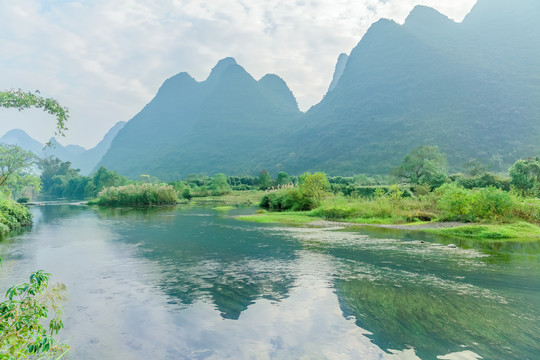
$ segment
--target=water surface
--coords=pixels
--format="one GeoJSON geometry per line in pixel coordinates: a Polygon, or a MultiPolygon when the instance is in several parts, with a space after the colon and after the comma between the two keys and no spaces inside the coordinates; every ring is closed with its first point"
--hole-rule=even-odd
{"type": "Polygon", "coordinates": [[[69,358],[78,359],[412,359],[536,359],[540,339],[540,243],[457,242],[460,248],[451,250],[445,246],[450,240],[427,235],[378,229],[322,229],[246,223],[234,219],[231,215],[254,211],[249,209],[222,213],[206,208],[172,207],[145,209],[101,209],[82,206],[57,205],[32,208],[36,224],[30,229],[0,242],[0,253],[6,262],[0,272],[1,291],[11,284],[25,280],[31,271],[43,269],[53,274],[53,280],[67,284],[69,299],[65,306],[65,328],[62,339],[73,347],[69,358]]]}

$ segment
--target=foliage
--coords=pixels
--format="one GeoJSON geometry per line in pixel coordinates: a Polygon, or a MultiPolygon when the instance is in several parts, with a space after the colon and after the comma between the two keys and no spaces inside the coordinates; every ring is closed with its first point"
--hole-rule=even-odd
{"type": "Polygon", "coordinates": [[[27,151],[22,149],[16,145],[10,145],[0,144],[0,187],[7,187],[11,190],[18,191],[27,186],[33,187],[39,190],[39,183],[35,181],[35,176],[29,174],[37,160],[36,155],[30,151],[27,151]]]}
{"type": "Polygon", "coordinates": [[[311,198],[316,202],[320,202],[324,197],[327,193],[328,187],[329,189],[329,184],[325,173],[319,172],[313,174],[306,172],[300,178],[300,190],[306,197],[311,198]]]}
{"type": "Polygon", "coordinates": [[[25,109],[34,108],[40,108],[52,115],[56,116],[57,125],[55,135],[64,135],[64,131],[67,130],[66,123],[69,118],[69,110],[65,107],[61,106],[55,99],[49,98],[44,98],[39,95],[39,92],[33,93],[29,92],[25,92],[20,89],[16,90],[0,91],[0,107],[7,108],[15,108],[20,111],[25,109]]]}
{"type": "Polygon", "coordinates": [[[512,186],[521,194],[525,196],[540,196],[540,158],[536,157],[517,161],[509,170],[512,186]]]}
{"type": "Polygon", "coordinates": [[[223,195],[228,193],[232,190],[231,189],[228,183],[226,175],[222,173],[218,173],[220,174],[216,174],[212,180],[212,184],[211,187],[212,191],[212,195],[216,196],[223,195]]]}
{"type": "Polygon", "coordinates": [[[462,164],[463,169],[465,174],[470,177],[476,177],[488,172],[491,166],[487,166],[483,164],[477,159],[474,158],[462,164]]]}
{"type": "Polygon", "coordinates": [[[50,196],[82,199],[97,196],[98,192],[107,187],[125,185],[131,182],[127,178],[113,171],[110,171],[102,167],[92,176],[83,176],[79,175],[78,170],[72,169],[69,161],[64,162],[57,158],[52,157],[39,160],[39,166],[42,171],[41,177],[41,181],[43,185],[43,193],[50,196]]]}
{"type": "Polygon", "coordinates": [[[495,221],[507,219],[512,216],[513,210],[518,209],[518,201],[509,193],[493,187],[471,190],[466,189],[455,184],[446,184],[437,190],[437,193],[440,197],[438,201],[438,207],[442,212],[440,218],[444,220],[475,221],[480,220],[495,220],[495,221]]]}
{"type": "Polygon", "coordinates": [[[258,180],[259,189],[261,190],[265,190],[270,188],[271,186],[272,188],[272,181],[268,171],[264,170],[263,169],[259,175],[258,180]]]}
{"type": "Polygon", "coordinates": [[[502,190],[509,191],[511,187],[511,183],[509,179],[502,178],[491,173],[484,173],[471,177],[466,177],[459,175],[455,175],[451,176],[452,180],[461,186],[467,189],[483,188],[491,186],[502,190]]]}
{"type": "Polygon", "coordinates": [[[32,222],[32,217],[30,212],[27,207],[17,203],[10,198],[2,198],[0,201],[0,234],[4,235],[11,230],[30,225],[32,222]]]}
{"type": "Polygon", "coordinates": [[[113,206],[125,205],[130,206],[176,204],[178,201],[178,196],[172,185],[158,184],[141,184],[139,185],[131,185],[116,187],[111,187],[104,189],[98,194],[98,198],[96,202],[98,205],[113,206]]]}
{"type": "Polygon", "coordinates": [[[285,185],[293,182],[292,181],[292,180],[288,173],[281,171],[283,172],[279,172],[276,178],[276,181],[277,185],[285,185]]]}
{"type": "Polygon", "coordinates": [[[313,209],[315,206],[315,202],[313,198],[307,196],[297,188],[293,188],[289,189],[285,189],[272,192],[264,195],[260,203],[260,207],[267,210],[280,212],[281,211],[307,211],[313,209]]]}
{"type": "Polygon", "coordinates": [[[30,282],[14,286],[7,290],[5,302],[0,303],[0,359],[12,359],[25,358],[45,353],[59,353],[67,350],[66,346],[56,344],[54,337],[64,326],[60,319],[61,311],[60,303],[65,300],[65,286],[61,285],[56,287],[48,288],[50,274],[38,271],[30,275],[30,282]],[[42,325],[44,321],[48,321],[48,327],[42,325]]]}
{"type": "Polygon", "coordinates": [[[442,185],[446,179],[446,156],[440,152],[438,146],[418,146],[405,156],[400,166],[393,169],[391,173],[394,176],[401,182],[407,184],[422,184],[426,183],[432,186],[433,188],[442,185]]]}

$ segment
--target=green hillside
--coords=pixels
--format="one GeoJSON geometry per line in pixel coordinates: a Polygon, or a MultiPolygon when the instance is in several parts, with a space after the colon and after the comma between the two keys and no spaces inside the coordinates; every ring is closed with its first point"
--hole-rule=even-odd
{"type": "Polygon", "coordinates": [[[533,0],[480,0],[462,23],[456,23],[434,10],[423,6],[416,7],[402,26],[390,20],[381,20],[373,25],[348,57],[340,56],[334,79],[324,99],[305,114],[299,111],[294,97],[283,80],[275,75],[268,75],[257,81],[231,58],[220,60],[206,81],[198,82],[184,72],[165,81],[155,98],[121,130],[100,164],[131,177],[146,173],[165,179],[172,179],[195,173],[255,174],[264,168],[273,173],[283,170],[293,174],[322,170],[332,174],[386,174],[412,149],[419,145],[436,145],[447,154],[449,165],[455,169],[472,157],[492,164],[494,170],[506,170],[516,159],[540,154],[540,23],[535,18],[540,12],[540,2],[533,0]]]}

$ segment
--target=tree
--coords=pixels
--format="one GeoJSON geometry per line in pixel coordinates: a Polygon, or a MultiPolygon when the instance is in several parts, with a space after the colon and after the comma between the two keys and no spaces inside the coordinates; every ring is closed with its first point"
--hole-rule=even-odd
{"type": "Polygon", "coordinates": [[[290,177],[287,173],[282,171],[283,172],[279,172],[277,176],[276,181],[278,185],[283,185],[290,184],[292,181],[290,177]]]}
{"type": "Polygon", "coordinates": [[[37,156],[33,153],[25,150],[15,145],[10,145],[0,144],[0,187],[6,186],[13,177],[27,175],[37,161],[37,156]]]}
{"type": "Polygon", "coordinates": [[[55,135],[65,136],[64,131],[67,130],[66,123],[69,118],[69,112],[68,108],[61,106],[55,99],[49,98],[44,98],[39,95],[39,90],[35,93],[27,92],[20,89],[16,90],[0,91],[0,107],[7,108],[15,108],[20,111],[31,108],[40,108],[50,114],[55,116],[57,121],[55,135]]]}
{"type": "Polygon", "coordinates": [[[270,176],[267,170],[262,170],[258,178],[258,185],[261,190],[265,190],[270,188],[272,185],[272,181],[270,176]]]}
{"type": "Polygon", "coordinates": [[[540,158],[536,157],[517,161],[509,170],[510,175],[512,180],[511,181],[512,186],[524,196],[538,195],[540,191],[540,158]]]}
{"type": "Polygon", "coordinates": [[[483,164],[477,159],[474,159],[474,158],[462,164],[462,168],[463,168],[465,174],[471,177],[479,176],[480,175],[485,173],[490,170],[490,166],[487,166],[483,164]]]}
{"type": "Polygon", "coordinates": [[[391,175],[395,176],[399,182],[412,185],[423,184],[429,184],[432,188],[442,185],[446,180],[446,168],[447,164],[445,155],[440,152],[438,146],[418,146],[405,156],[400,166],[393,169],[391,175]]]}
{"type": "Polygon", "coordinates": [[[228,183],[226,174],[221,173],[214,175],[213,181],[211,187],[213,196],[214,195],[221,195],[229,193],[231,189],[228,183]]]}
{"type": "Polygon", "coordinates": [[[306,196],[313,199],[317,202],[321,201],[327,193],[327,189],[329,188],[329,183],[326,177],[326,174],[322,172],[318,172],[313,174],[307,172],[300,177],[300,191],[306,196]]]}

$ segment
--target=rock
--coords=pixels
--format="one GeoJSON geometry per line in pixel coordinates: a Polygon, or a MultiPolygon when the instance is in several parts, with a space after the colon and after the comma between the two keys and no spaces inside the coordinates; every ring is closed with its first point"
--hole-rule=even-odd
{"type": "Polygon", "coordinates": [[[450,244],[446,247],[454,249],[458,247],[454,244],[450,244]]]}

